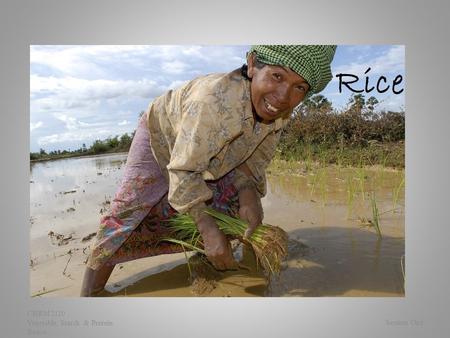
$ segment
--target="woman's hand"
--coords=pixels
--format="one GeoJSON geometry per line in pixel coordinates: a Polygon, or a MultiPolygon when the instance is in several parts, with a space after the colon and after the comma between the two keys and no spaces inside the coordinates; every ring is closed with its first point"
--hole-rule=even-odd
{"type": "Polygon", "coordinates": [[[263,218],[263,211],[260,199],[257,193],[255,188],[251,187],[246,187],[239,191],[239,203],[240,207],[239,211],[239,215],[241,219],[248,222],[248,227],[244,235],[244,238],[249,238],[255,230],[257,226],[261,225],[263,218]]]}
{"type": "Polygon", "coordinates": [[[213,218],[206,214],[202,214],[197,221],[197,227],[202,237],[206,256],[208,259],[217,270],[238,269],[238,264],[233,257],[230,244],[223,232],[218,227],[213,218]]]}

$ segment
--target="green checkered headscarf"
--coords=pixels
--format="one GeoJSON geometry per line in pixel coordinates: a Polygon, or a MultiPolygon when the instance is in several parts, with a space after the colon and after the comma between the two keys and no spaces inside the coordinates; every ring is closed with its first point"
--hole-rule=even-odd
{"type": "Polygon", "coordinates": [[[330,81],[332,77],[330,66],[336,50],[336,45],[253,45],[249,52],[256,52],[258,60],[263,63],[273,65],[278,65],[288,67],[301,76],[307,81],[310,86],[309,95],[322,91],[330,81]]]}

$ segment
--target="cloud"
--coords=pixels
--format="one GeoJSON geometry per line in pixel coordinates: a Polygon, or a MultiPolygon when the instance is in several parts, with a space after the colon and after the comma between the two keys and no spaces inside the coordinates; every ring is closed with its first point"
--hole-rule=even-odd
{"type": "Polygon", "coordinates": [[[106,137],[110,135],[109,131],[105,129],[98,129],[100,130],[91,131],[83,130],[74,132],[72,131],[61,133],[52,134],[47,136],[40,137],[37,142],[39,146],[43,146],[51,144],[63,143],[68,142],[85,142],[89,140],[94,140],[98,138],[106,137]]]}
{"type": "Polygon", "coordinates": [[[138,46],[128,45],[116,46],[112,45],[88,46],[40,46],[34,45],[30,47],[30,63],[36,65],[44,65],[65,76],[74,76],[86,78],[107,77],[110,70],[103,65],[107,64],[113,64],[117,62],[127,63],[149,52],[150,46],[138,46]]]}
{"type": "Polygon", "coordinates": [[[70,117],[66,115],[62,114],[54,114],[54,117],[59,120],[65,123],[67,129],[69,130],[73,130],[78,129],[78,122],[75,117],[70,117]]]}
{"type": "Polygon", "coordinates": [[[188,65],[186,63],[176,60],[175,61],[165,62],[163,62],[162,66],[162,70],[167,73],[172,74],[180,74],[184,72],[188,69],[188,65]]]}
{"type": "Polygon", "coordinates": [[[200,46],[189,46],[181,51],[181,52],[183,55],[196,57],[200,59],[207,60],[207,58],[202,52],[202,47],[200,46]]]}
{"type": "Polygon", "coordinates": [[[43,126],[43,123],[44,122],[40,121],[36,123],[30,123],[30,132],[32,132],[34,130],[43,126]]]}
{"type": "Polygon", "coordinates": [[[173,53],[173,49],[168,46],[135,46],[131,45],[79,46],[40,46],[34,45],[30,47],[30,63],[32,66],[37,65],[46,66],[52,74],[57,74],[63,76],[71,76],[89,79],[113,77],[112,72],[115,69],[135,67],[141,67],[153,59],[157,59],[163,57],[170,57],[173,53]]]}
{"type": "MultiPolygon", "coordinates": [[[[353,62],[335,67],[333,70],[334,75],[341,73],[353,74],[359,76],[359,77],[364,76],[364,72],[370,67],[371,69],[367,75],[369,76],[374,75],[385,75],[395,73],[404,73],[405,67],[405,50],[404,46],[393,46],[387,50],[384,54],[371,59],[367,59],[363,62],[353,62]]],[[[332,81],[337,81],[335,76],[332,81]]]]}
{"type": "Polygon", "coordinates": [[[64,75],[80,75],[84,76],[90,74],[100,75],[104,72],[103,70],[85,58],[81,52],[82,47],[72,47],[74,48],[66,47],[52,48],[52,46],[30,46],[30,64],[35,64],[44,65],[64,75]]]}
{"type": "Polygon", "coordinates": [[[175,81],[174,81],[168,85],[168,89],[175,89],[179,87],[180,87],[188,81],[177,80],[175,81]]]}
{"type": "Polygon", "coordinates": [[[126,120],[122,120],[124,121],[118,123],[118,126],[122,126],[130,124],[130,122],[126,120]]]}
{"type": "Polygon", "coordinates": [[[54,77],[44,77],[36,75],[31,75],[30,80],[30,87],[32,100],[33,110],[37,111],[41,110],[50,111],[98,106],[102,100],[110,100],[120,98],[144,98],[149,99],[162,94],[167,88],[167,86],[158,85],[155,81],[146,79],[136,80],[107,80],[103,79],[93,80],[89,80],[71,77],[58,78],[54,77]],[[44,97],[37,98],[38,94],[44,97]]]}
{"type": "Polygon", "coordinates": [[[58,129],[60,130],[76,132],[85,132],[90,131],[94,134],[102,130],[110,130],[111,135],[116,132],[117,126],[126,126],[131,124],[128,120],[124,120],[120,123],[117,123],[118,116],[123,115],[120,112],[116,115],[111,116],[105,115],[100,116],[96,121],[92,117],[90,122],[81,121],[76,117],[70,115],[70,113],[53,113],[52,115],[54,119],[60,122],[58,129]]]}
{"type": "Polygon", "coordinates": [[[148,71],[156,72],[163,76],[179,75],[185,73],[197,73],[203,71],[207,68],[216,71],[220,69],[237,67],[245,61],[245,53],[249,46],[204,46],[194,45],[190,46],[182,45],[142,45],[134,46],[130,45],[120,46],[39,46],[35,45],[30,47],[30,59],[31,69],[40,70],[40,75],[58,75],[62,77],[72,76],[77,78],[94,79],[100,78],[113,79],[119,74],[123,77],[148,71]],[[46,72],[41,69],[33,66],[46,66],[46,72]]]}
{"type": "Polygon", "coordinates": [[[80,121],[76,118],[67,114],[61,113],[55,113],[54,112],[53,117],[60,121],[64,123],[67,130],[75,130],[91,128],[102,126],[106,126],[104,122],[96,123],[89,123],[81,121],[80,121]]]}
{"type": "Polygon", "coordinates": [[[37,138],[37,144],[40,146],[54,146],[51,148],[55,149],[58,144],[70,143],[74,144],[73,149],[80,146],[82,142],[87,144],[99,139],[105,139],[108,137],[113,137],[117,135],[121,135],[132,132],[134,128],[130,128],[130,122],[125,125],[117,126],[109,125],[95,126],[87,128],[72,128],[64,131],[42,136],[37,138]]]}

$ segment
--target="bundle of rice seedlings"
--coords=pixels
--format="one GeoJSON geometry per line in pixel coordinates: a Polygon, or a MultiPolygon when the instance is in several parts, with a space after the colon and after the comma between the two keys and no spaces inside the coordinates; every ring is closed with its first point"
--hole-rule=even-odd
{"type": "MultiPolygon", "coordinates": [[[[258,266],[261,265],[264,271],[269,275],[279,275],[282,261],[287,255],[287,247],[288,237],[285,231],[279,227],[262,224],[258,226],[249,238],[244,239],[244,234],[248,226],[246,222],[240,219],[232,217],[212,209],[207,209],[207,213],[214,218],[219,228],[225,235],[237,238],[242,242],[246,242],[253,248],[257,261],[258,266]]],[[[170,226],[173,230],[171,237],[165,238],[162,240],[179,244],[189,249],[205,254],[203,243],[194,221],[190,215],[181,214],[169,219],[170,226]]]]}

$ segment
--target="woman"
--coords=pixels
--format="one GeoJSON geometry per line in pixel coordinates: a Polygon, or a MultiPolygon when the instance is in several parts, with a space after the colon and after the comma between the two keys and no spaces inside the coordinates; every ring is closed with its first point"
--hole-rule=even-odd
{"type": "Polygon", "coordinates": [[[144,257],[181,251],[179,246],[157,241],[169,233],[163,221],[177,213],[188,213],[194,218],[204,243],[206,256],[217,270],[235,269],[237,265],[226,237],[218,228],[213,218],[202,211],[209,206],[245,220],[249,223],[245,236],[249,237],[264,217],[260,199],[266,194],[265,170],[273,156],[282,128],[286,125],[293,110],[305,97],[322,91],[331,79],[330,65],[337,46],[297,45],[258,45],[252,47],[247,56],[247,64],[241,68],[226,74],[212,74],[194,79],[178,89],[169,91],[152,102],[140,121],[129,152],[123,181],[112,203],[110,214],[102,219],[94,246],[89,257],[81,291],[82,296],[94,295],[103,289],[116,263],[144,257]]]}

